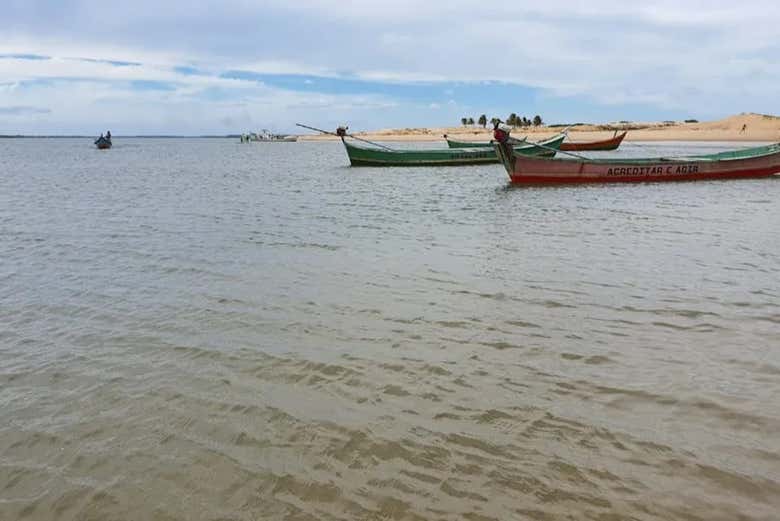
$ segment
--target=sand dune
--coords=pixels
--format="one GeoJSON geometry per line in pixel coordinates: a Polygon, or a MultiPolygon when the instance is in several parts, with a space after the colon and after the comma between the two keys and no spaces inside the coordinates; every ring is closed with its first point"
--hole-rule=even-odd
{"type": "MultiPolygon", "coordinates": [[[[744,113],[716,121],[691,123],[675,122],[629,122],[577,125],[569,129],[569,136],[572,141],[589,141],[603,139],[611,136],[615,130],[629,129],[626,140],[631,141],[755,141],[780,142],[780,117],[776,116],[751,113],[744,113]]],[[[385,141],[442,141],[444,133],[456,140],[486,141],[490,139],[491,131],[478,126],[458,127],[387,129],[355,133],[362,138],[385,141]]],[[[527,135],[533,139],[542,139],[560,132],[561,127],[540,126],[540,127],[517,128],[512,134],[517,137],[527,135]]],[[[306,140],[336,139],[335,137],[305,135],[300,138],[306,140]]]]}

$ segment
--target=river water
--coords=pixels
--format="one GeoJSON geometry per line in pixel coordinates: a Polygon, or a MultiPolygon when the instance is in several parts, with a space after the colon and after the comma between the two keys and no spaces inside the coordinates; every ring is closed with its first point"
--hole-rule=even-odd
{"type": "MultiPolygon", "coordinates": [[[[115,139],[115,149],[100,153],[85,139],[0,140],[0,519],[5,520],[515,520],[777,520],[780,510],[780,178],[740,181],[511,188],[501,167],[350,169],[340,143],[242,144],[222,139],[115,139]]],[[[619,154],[654,155],[718,151],[729,144],[625,144],[619,154]]]]}

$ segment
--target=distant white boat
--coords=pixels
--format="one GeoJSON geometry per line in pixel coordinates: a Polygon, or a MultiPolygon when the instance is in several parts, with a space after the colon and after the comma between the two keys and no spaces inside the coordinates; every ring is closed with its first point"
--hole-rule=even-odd
{"type": "Polygon", "coordinates": [[[261,131],[263,132],[242,134],[240,138],[242,143],[253,142],[297,142],[297,136],[270,133],[266,128],[261,131]]]}

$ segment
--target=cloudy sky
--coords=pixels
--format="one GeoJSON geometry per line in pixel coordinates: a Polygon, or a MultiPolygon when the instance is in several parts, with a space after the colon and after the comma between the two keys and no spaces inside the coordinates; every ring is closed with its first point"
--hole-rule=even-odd
{"type": "Polygon", "coordinates": [[[262,128],[292,132],[296,120],[328,128],[346,121],[352,129],[457,124],[462,116],[540,115],[549,123],[622,120],[711,119],[746,111],[780,114],[780,1],[772,0],[573,1],[569,0],[478,2],[471,0],[186,0],[135,0],[128,2],[65,0],[3,0],[0,21],[0,133],[91,134],[110,127],[117,134],[222,134],[262,128]]]}

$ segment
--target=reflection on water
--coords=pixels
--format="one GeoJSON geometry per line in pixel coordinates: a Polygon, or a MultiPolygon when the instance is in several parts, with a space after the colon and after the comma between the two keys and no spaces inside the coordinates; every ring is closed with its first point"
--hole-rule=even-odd
{"type": "MultiPolygon", "coordinates": [[[[780,179],[689,183],[509,189],[501,167],[350,169],[339,143],[240,144],[225,140],[117,140],[114,149],[100,154],[85,140],[0,140],[0,519],[163,519],[167,520],[334,519],[639,519],[775,519],[780,506],[780,234],[777,224],[780,179]]],[[[626,144],[618,154],[663,155],[717,151],[728,144],[650,144],[657,153],[626,144]]]]}

